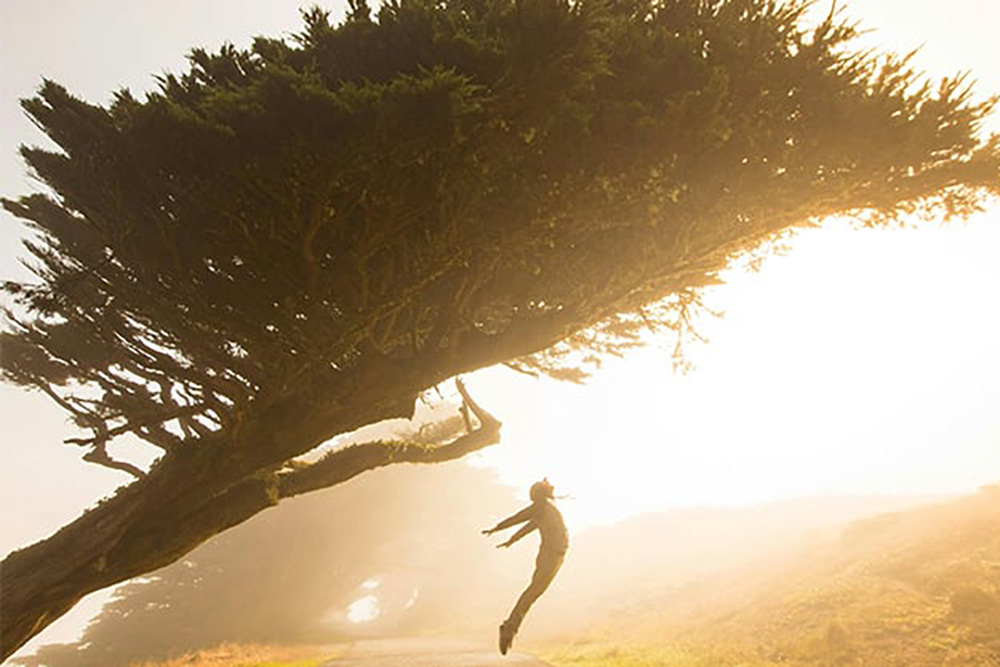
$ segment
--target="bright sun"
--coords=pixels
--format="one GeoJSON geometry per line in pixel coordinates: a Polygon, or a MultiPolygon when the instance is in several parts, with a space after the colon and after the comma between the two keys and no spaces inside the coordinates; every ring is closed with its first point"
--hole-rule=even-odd
{"type": "Polygon", "coordinates": [[[925,494],[963,491],[1000,478],[1000,414],[994,408],[1000,392],[1000,314],[993,305],[998,301],[1000,230],[984,216],[965,225],[903,230],[855,230],[836,225],[799,234],[791,253],[768,260],[759,274],[738,274],[709,296],[710,304],[726,311],[726,318],[702,323],[711,342],[690,351],[697,368],[686,376],[673,375],[668,353],[649,348],[612,362],[584,387],[534,380],[506,370],[485,370],[471,378],[478,398],[505,421],[502,445],[476,456],[477,464],[497,467],[503,480],[524,487],[546,474],[568,498],[562,503],[569,522],[577,528],[671,506],[701,504],[743,504],[822,493],[925,494]]]}

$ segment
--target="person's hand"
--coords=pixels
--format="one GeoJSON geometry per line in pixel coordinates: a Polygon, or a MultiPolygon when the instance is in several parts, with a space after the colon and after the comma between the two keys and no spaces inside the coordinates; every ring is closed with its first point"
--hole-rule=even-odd
{"type": "Polygon", "coordinates": [[[488,528],[490,529],[485,529],[481,531],[481,534],[486,535],[490,535],[497,531],[496,530],[495,528],[488,528]]]}
{"type": "Polygon", "coordinates": [[[511,546],[512,542],[508,541],[498,544],[496,548],[500,549],[501,548],[507,548],[511,546]]]}

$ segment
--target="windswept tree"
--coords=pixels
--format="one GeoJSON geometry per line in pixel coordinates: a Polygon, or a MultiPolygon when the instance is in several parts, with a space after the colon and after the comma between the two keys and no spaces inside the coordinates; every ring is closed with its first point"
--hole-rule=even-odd
{"type": "Polygon", "coordinates": [[[875,223],[925,208],[963,215],[1000,187],[1000,140],[981,137],[980,124],[992,103],[975,101],[961,76],[930,86],[900,58],[851,51],[855,28],[834,16],[807,29],[802,0],[390,0],[376,12],[356,0],[336,27],[320,9],[306,12],[303,32],[290,42],[259,38],[249,50],[193,51],[189,72],[163,78],[158,91],[140,100],[123,90],[107,108],[89,104],[49,81],[23,107],[59,149],[24,148],[25,162],[50,190],[3,204],[38,233],[28,244],[38,281],[4,286],[10,307],[2,363],[6,380],[47,393],[79,424],[85,460],[130,472],[136,480],[53,536],[5,558],[2,652],[6,657],[87,593],[168,564],[209,538],[290,496],[333,485],[381,465],[453,459],[497,440],[499,423],[465,397],[480,426],[442,446],[396,441],[353,445],[310,465],[296,459],[338,434],[388,418],[410,415],[417,395],[452,376],[496,363],[573,379],[589,358],[634,344],[643,326],[682,328],[699,286],[711,283],[732,258],[789,228],[835,214],[863,215],[875,223]],[[108,442],[130,434],[164,452],[148,472],[108,455],[108,442]]]}

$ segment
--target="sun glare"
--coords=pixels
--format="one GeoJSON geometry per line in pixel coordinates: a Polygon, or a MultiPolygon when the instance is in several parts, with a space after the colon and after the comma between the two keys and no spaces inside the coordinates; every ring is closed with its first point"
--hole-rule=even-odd
{"type": "Polygon", "coordinates": [[[654,347],[612,361],[584,387],[535,380],[498,368],[476,374],[477,397],[504,420],[504,443],[477,456],[477,464],[497,467],[503,480],[524,488],[546,475],[567,498],[561,503],[571,527],[609,523],[633,514],[684,505],[738,505],[826,493],[902,494],[911,495],[963,492],[1000,478],[1000,418],[992,404],[1000,393],[1000,353],[991,341],[1000,340],[1000,314],[983,300],[992,294],[983,286],[1000,285],[1000,270],[992,253],[1000,244],[1000,231],[981,218],[962,226],[897,230],[855,230],[836,225],[799,234],[790,253],[769,259],[758,274],[728,275],[729,283],[709,293],[709,304],[727,312],[724,319],[701,322],[710,343],[689,350],[696,369],[684,377],[672,374],[669,353],[654,347]]]}
{"type": "Polygon", "coordinates": [[[347,609],[347,617],[350,622],[356,624],[361,624],[373,621],[380,615],[380,611],[377,597],[373,594],[369,594],[353,602],[347,609]]]}

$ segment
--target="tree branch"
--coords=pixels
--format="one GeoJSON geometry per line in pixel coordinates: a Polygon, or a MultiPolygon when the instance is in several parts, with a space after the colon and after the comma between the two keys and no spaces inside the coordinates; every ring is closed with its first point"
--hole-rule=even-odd
{"type": "Polygon", "coordinates": [[[110,429],[90,427],[98,432],[91,438],[69,438],[64,440],[65,443],[86,446],[94,445],[103,447],[104,443],[121,435],[131,432],[137,432],[145,428],[175,419],[181,419],[206,412],[205,406],[200,404],[179,407],[167,413],[151,415],[147,417],[129,422],[110,429]]]}
{"type": "Polygon", "coordinates": [[[130,463],[116,460],[111,457],[105,449],[103,443],[83,456],[83,460],[103,466],[108,468],[125,472],[133,476],[137,479],[143,479],[147,474],[141,469],[130,463]]]}
{"type": "Polygon", "coordinates": [[[446,444],[434,445],[403,441],[376,441],[349,446],[332,452],[312,465],[278,474],[278,492],[281,499],[332,486],[346,481],[366,471],[396,463],[436,463],[454,460],[499,442],[501,422],[480,406],[472,399],[461,380],[456,380],[456,385],[463,400],[463,409],[471,412],[479,422],[479,427],[446,444]]]}

